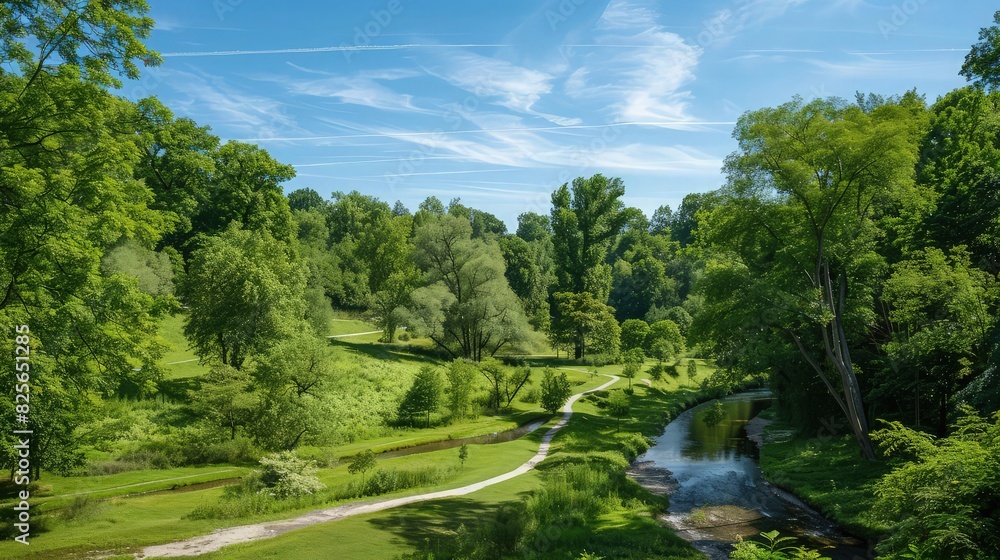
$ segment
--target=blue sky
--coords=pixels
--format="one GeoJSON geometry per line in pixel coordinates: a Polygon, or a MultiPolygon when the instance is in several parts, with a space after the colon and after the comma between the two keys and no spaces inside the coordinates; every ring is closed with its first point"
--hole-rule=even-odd
{"type": "Polygon", "coordinates": [[[793,96],[853,98],[856,91],[898,94],[915,87],[931,101],[965,82],[957,73],[966,52],[1000,5],[980,0],[715,0],[696,2],[657,0],[565,0],[527,1],[377,0],[276,2],[259,0],[151,0],[157,27],[148,44],[165,55],[165,63],[123,88],[129,98],[156,95],[178,114],[210,126],[219,137],[255,142],[298,171],[285,190],[310,187],[327,197],[331,192],[357,190],[391,202],[399,199],[412,209],[429,194],[492,212],[512,226],[522,211],[548,212],[551,191],[575,177],[599,173],[624,179],[627,203],[650,213],[662,203],[675,208],[686,193],[710,190],[722,185],[721,160],[734,149],[732,124],[744,111],[780,104],[793,96]]]}

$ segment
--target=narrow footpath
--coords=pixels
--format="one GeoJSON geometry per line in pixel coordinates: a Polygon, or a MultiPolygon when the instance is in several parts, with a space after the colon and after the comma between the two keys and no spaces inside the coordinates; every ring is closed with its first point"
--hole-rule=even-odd
{"type": "Polygon", "coordinates": [[[311,512],[292,519],[219,529],[210,534],[172,543],[147,547],[137,554],[135,558],[195,556],[216,551],[229,545],[271,538],[292,531],[310,526],[358,515],[381,511],[419,502],[465,495],[508,480],[527,473],[547,457],[552,439],[569,421],[573,413],[572,406],[577,400],[586,394],[606,389],[621,379],[617,375],[600,374],[612,380],[596,388],[573,395],[567,401],[562,410],[562,418],[544,434],[538,452],[531,459],[512,471],[472,484],[458,488],[380,501],[356,502],[311,512]]]}

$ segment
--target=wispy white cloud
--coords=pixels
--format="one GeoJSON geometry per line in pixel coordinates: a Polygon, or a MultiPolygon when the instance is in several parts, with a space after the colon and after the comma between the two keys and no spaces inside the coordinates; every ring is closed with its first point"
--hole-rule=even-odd
{"type": "Polygon", "coordinates": [[[294,65],[290,65],[306,74],[320,76],[315,78],[299,79],[284,77],[274,77],[266,79],[283,87],[291,94],[331,99],[339,103],[362,106],[378,110],[426,114],[440,114],[440,111],[417,106],[413,95],[394,91],[382,83],[421,76],[423,73],[413,70],[389,70],[360,72],[349,76],[312,70],[294,65]]]}
{"type": "Polygon", "coordinates": [[[699,47],[688,44],[681,36],[668,31],[658,23],[659,13],[653,4],[639,0],[612,0],[598,22],[594,44],[616,47],[627,44],[630,48],[613,48],[591,51],[584,59],[586,63],[575,70],[566,80],[565,87],[568,94],[579,99],[600,99],[609,103],[608,107],[619,121],[676,121],[693,120],[689,114],[691,94],[683,88],[695,79],[695,72],[701,51],[699,47]]]}
{"type": "MultiPolygon", "coordinates": [[[[717,47],[726,45],[745,29],[782,16],[791,9],[805,4],[811,0],[746,0],[735,8],[725,8],[714,13],[705,23],[705,28],[710,30],[710,44],[717,47]]],[[[837,0],[837,7],[841,7],[858,4],[857,0],[837,0]]]]}
{"type": "Polygon", "coordinates": [[[428,69],[431,73],[479,98],[487,100],[517,113],[541,117],[560,125],[574,125],[583,122],[578,118],[569,118],[537,111],[533,108],[543,96],[552,92],[554,76],[543,71],[522,67],[505,60],[483,56],[475,53],[464,51],[445,57],[442,67],[428,69]]]}
{"type": "Polygon", "coordinates": [[[174,109],[183,114],[195,117],[218,126],[224,126],[231,130],[261,139],[302,134],[306,132],[287,111],[284,103],[271,98],[253,94],[239,89],[226,80],[203,72],[196,73],[173,69],[163,69],[163,74],[166,83],[185,96],[177,98],[173,103],[174,109]]]}

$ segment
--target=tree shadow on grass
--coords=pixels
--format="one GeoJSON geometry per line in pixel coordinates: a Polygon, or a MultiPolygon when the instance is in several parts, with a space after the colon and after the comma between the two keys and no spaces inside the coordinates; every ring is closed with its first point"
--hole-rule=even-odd
{"type": "Polygon", "coordinates": [[[377,360],[401,363],[425,364],[429,361],[441,361],[445,358],[433,349],[420,349],[412,347],[404,347],[379,343],[350,342],[345,340],[329,339],[330,345],[336,347],[345,349],[349,353],[360,356],[365,356],[377,360]]]}
{"type": "MultiPolygon", "coordinates": [[[[465,497],[457,497],[419,503],[396,509],[368,521],[372,525],[376,528],[393,534],[407,544],[416,548],[443,538],[448,538],[463,525],[471,529],[492,518],[498,505],[493,503],[484,503],[465,497]]],[[[511,500],[517,500],[522,493],[511,496],[511,500]]]]}

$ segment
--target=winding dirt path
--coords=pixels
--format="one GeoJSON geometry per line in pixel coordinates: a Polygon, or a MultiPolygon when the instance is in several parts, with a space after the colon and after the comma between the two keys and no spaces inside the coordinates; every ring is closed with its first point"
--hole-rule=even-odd
{"type": "Polygon", "coordinates": [[[578,399],[589,393],[606,389],[621,379],[617,375],[600,374],[612,380],[596,388],[573,395],[567,401],[562,410],[562,418],[544,434],[538,452],[529,460],[514,470],[482,481],[458,488],[381,501],[350,503],[331,508],[314,511],[292,519],[219,529],[210,534],[172,543],[147,547],[137,554],[135,558],[194,556],[216,551],[228,545],[270,538],[295,530],[352,516],[381,511],[419,502],[465,495],[508,480],[527,473],[547,457],[552,439],[569,421],[573,413],[572,406],[578,399]]]}

